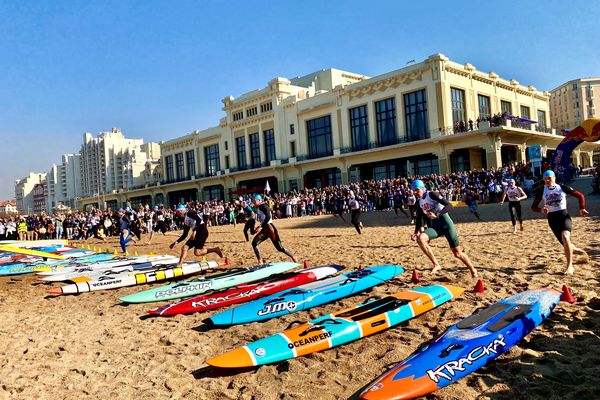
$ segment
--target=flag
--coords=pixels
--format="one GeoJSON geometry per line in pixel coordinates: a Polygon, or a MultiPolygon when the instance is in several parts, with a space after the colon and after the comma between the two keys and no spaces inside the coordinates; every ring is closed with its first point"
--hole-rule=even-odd
{"type": "Polygon", "coordinates": [[[264,191],[268,194],[271,190],[269,183],[268,179],[267,181],[266,179],[266,185],[265,183],[264,191]]]}

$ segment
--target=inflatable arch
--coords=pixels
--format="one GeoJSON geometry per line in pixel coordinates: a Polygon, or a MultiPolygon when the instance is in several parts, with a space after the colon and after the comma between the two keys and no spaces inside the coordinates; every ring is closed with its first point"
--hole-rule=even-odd
{"type": "Polygon", "coordinates": [[[551,168],[556,171],[559,166],[562,166],[564,171],[564,178],[569,179],[569,166],[571,159],[571,154],[576,147],[583,142],[595,142],[600,140],[600,119],[586,119],[581,125],[570,131],[558,145],[551,159],[551,168]]]}

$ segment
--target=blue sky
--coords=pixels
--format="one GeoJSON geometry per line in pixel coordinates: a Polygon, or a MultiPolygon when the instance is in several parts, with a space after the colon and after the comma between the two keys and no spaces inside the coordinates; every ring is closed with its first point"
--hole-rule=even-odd
{"type": "Polygon", "coordinates": [[[3,147],[0,159],[0,200],[14,198],[14,180],[27,175],[29,171],[44,172],[64,154],[79,151],[84,132],[98,133],[119,126],[127,137],[156,141],[171,139],[191,131],[217,125],[223,115],[221,99],[262,87],[275,76],[292,77],[331,67],[372,76],[405,66],[408,60],[420,61],[439,52],[460,63],[470,62],[482,71],[495,71],[502,77],[547,91],[571,79],[600,75],[600,33],[598,26],[600,3],[585,1],[380,1],[176,1],[1,1],[0,8],[0,139],[3,147]]]}

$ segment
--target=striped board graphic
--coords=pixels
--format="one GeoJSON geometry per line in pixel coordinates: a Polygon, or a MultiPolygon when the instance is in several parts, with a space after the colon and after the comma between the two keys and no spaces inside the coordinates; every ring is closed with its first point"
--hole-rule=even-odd
{"type": "Polygon", "coordinates": [[[218,268],[218,263],[213,261],[198,263],[187,263],[180,267],[175,267],[171,266],[160,269],[158,268],[152,271],[130,275],[126,273],[114,276],[108,276],[87,282],[76,283],[60,287],[49,289],[48,293],[57,295],[66,294],[74,294],[93,291],[112,289],[161,281],[187,275],[198,273],[204,270],[218,268]]]}
{"type": "Polygon", "coordinates": [[[347,309],[323,316],[309,322],[246,345],[240,348],[211,359],[206,362],[213,366],[225,368],[235,368],[248,367],[274,363],[328,349],[348,343],[390,328],[432,309],[460,295],[465,289],[447,285],[437,285],[415,288],[397,293],[347,309]]]}

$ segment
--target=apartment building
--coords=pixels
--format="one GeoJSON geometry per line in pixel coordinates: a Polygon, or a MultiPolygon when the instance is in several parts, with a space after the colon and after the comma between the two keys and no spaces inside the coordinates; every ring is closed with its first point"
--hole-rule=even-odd
{"type": "Polygon", "coordinates": [[[46,173],[37,173],[31,172],[28,176],[15,182],[15,195],[17,211],[21,214],[31,214],[34,210],[34,195],[33,190],[35,186],[44,182],[46,177],[46,173]]]}

